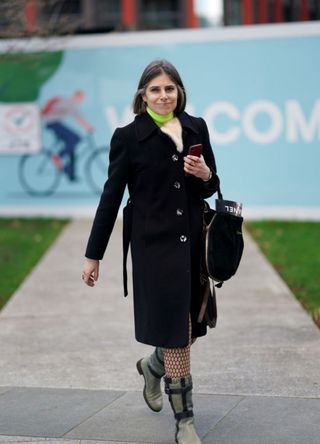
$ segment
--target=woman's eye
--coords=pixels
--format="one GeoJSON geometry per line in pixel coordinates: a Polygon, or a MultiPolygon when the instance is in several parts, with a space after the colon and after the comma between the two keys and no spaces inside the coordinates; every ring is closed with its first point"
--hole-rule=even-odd
{"type": "Polygon", "coordinates": [[[175,87],[171,86],[169,87],[167,87],[166,90],[168,92],[173,92],[175,89],[175,87]]]}

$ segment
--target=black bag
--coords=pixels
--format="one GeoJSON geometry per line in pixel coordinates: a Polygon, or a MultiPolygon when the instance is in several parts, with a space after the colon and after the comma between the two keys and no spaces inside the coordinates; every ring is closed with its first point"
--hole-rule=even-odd
{"type": "Polygon", "coordinates": [[[218,199],[216,199],[216,210],[210,208],[208,203],[204,201],[203,219],[204,259],[204,272],[214,281],[219,283],[215,286],[221,286],[223,282],[231,278],[237,271],[242,256],[244,245],[242,231],[243,216],[241,216],[242,204],[232,201],[224,200],[219,187],[218,192],[218,199]]]}
{"type": "Polygon", "coordinates": [[[211,209],[208,203],[204,200],[203,217],[203,247],[202,268],[200,277],[201,299],[201,305],[197,320],[199,323],[205,321],[210,328],[216,327],[217,316],[216,295],[215,286],[221,287],[224,281],[229,279],[236,273],[242,256],[244,245],[242,233],[242,227],[243,219],[241,216],[242,204],[232,201],[224,200],[219,187],[216,203],[216,210],[211,209]],[[211,285],[211,280],[218,283],[211,285]]]}

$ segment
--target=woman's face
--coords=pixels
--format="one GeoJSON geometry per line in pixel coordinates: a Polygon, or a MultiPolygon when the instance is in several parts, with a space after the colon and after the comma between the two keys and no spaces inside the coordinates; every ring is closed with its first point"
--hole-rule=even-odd
{"type": "Polygon", "coordinates": [[[145,90],[145,93],[142,97],[147,104],[150,109],[160,115],[165,115],[169,113],[174,111],[177,105],[178,93],[177,86],[167,74],[162,73],[149,82],[145,90]]]}

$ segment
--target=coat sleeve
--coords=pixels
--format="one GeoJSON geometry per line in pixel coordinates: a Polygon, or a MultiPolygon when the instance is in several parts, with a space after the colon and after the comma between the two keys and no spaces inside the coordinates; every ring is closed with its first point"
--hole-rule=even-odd
{"type": "Polygon", "coordinates": [[[201,193],[203,198],[207,198],[213,195],[218,189],[220,181],[218,176],[217,171],[216,164],[212,148],[210,143],[210,139],[208,129],[205,121],[201,117],[200,119],[202,126],[203,142],[204,140],[203,147],[203,154],[206,164],[210,168],[212,172],[212,178],[208,181],[201,181],[201,193]]]}
{"type": "Polygon", "coordinates": [[[121,136],[121,129],[116,129],[111,140],[110,147],[108,175],[94,219],[86,250],[85,257],[92,259],[102,259],[110,238],[122,199],[126,185],[128,181],[129,169],[129,162],[127,150],[127,145],[121,136]]]}

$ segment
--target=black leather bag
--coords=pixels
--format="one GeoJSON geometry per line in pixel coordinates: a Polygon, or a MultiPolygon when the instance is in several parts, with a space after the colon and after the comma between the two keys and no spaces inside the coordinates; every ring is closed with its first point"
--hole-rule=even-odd
{"type": "Polygon", "coordinates": [[[200,277],[201,295],[201,305],[197,320],[199,323],[205,321],[208,327],[212,328],[216,326],[217,316],[216,297],[215,286],[221,287],[224,281],[228,280],[236,273],[242,256],[244,245],[242,230],[243,217],[241,216],[242,204],[232,201],[224,200],[219,187],[218,192],[218,199],[216,199],[216,210],[211,209],[208,203],[204,200],[203,217],[203,249],[202,268],[200,277]],[[212,286],[210,281],[214,281],[212,286]]]}
{"type": "Polygon", "coordinates": [[[224,200],[219,187],[218,194],[218,199],[216,199],[216,210],[211,209],[208,203],[204,200],[203,221],[204,259],[204,273],[208,275],[212,280],[218,283],[216,286],[221,286],[223,282],[231,278],[236,272],[240,263],[243,251],[244,245],[242,230],[243,217],[241,216],[242,204],[232,201],[224,200]]]}

